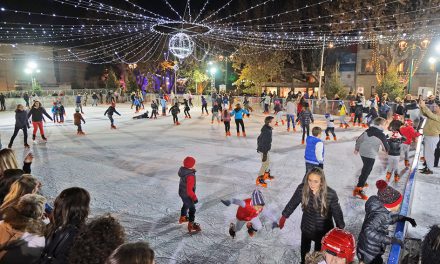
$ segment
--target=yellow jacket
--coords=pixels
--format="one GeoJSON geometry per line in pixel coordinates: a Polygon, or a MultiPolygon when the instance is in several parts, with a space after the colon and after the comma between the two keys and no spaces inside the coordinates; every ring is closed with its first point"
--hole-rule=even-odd
{"type": "Polygon", "coordinates": [[[345,104],[343,105],[342,105],[340,110],[339,111],[339,116],[343,116],[347,115],[347,112],[345,104]]]}
{"type": "Polygon", "coordinates": [[[440,132],[440,115],[435,114],[425,106],[420,108],[422,112],[427,118],[423,131],[425,131],[422,133],[426,136],[439,136],[440,132]]]}

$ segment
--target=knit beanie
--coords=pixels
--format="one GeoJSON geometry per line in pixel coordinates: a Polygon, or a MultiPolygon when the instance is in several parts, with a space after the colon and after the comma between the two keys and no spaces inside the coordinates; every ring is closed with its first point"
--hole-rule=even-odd
{"type": "Polygon", "coordinates": [[[262,192],[259,190],[254,190],[252,194],[252,196],[251,201],[253,206],[259,205],[264,206],[265,204],[264,198],[262,192]]]}
{"type": "Polygon", "coordinates": [[[383,203],[386,208],[393,208],[397,206],[401,203],[403,198],[401,194],[396,190],[388,185],[384,180],[379,180],[375,183],[378,189],[378,193],[377,193],[379,200],[383,203]]]}
{"type": "Polygon", "coordinates": [[[196,161],[193,157],[189,156],[185,158],[183,162],[183,165],[184,167],[190,169],[188,168],[193,168],[196,162],[196,161]]]}

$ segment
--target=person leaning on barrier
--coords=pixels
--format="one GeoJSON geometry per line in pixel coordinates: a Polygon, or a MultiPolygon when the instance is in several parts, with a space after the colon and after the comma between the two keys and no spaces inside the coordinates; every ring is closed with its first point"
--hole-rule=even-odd
{"type": "Polygon", "coordinates": [[[426,162],[426,167],[420,171],[425,174],[433,174],[434,156],[435,150],[439,141],[440,127],[440,108],[437,102],[431,105],[431,111],[422,99],[419,104],[422,112],[427,118],[425,125],[423,129],[424,139],[424,155],[426,162]]]}

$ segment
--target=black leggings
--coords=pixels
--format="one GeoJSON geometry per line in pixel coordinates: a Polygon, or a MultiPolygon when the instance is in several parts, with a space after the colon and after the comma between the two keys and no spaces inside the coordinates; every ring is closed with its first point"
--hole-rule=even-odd
{"type": "Polygon", "coordinates": [[[370,175],[371,172],[375,162],[375,159],[365,157],[361,156],[362,162],[363,160],[363,165],[357,186],[358,187],[364,187],[369,175],[370,175]]]}
{"type": "Polygon", "coordinates": [[[176,123],[178,122],[178,116],[176,115],[172,115],[173,117],[173,122],[176,123]]]}
{"type": "Polygon", "coordinates": [[[327,127],[325,130],[326,137],[327,136],[329,136],[329,131],[335,138],[336,136],[336,135],[334,131],[335,130],[334,127],[327,127]]]}
{"type": "Polygon", "coordinates": [[[10,140],[9,146],[10,144],[12,147],[13,142],[18,134],[19,130],[23,130],[24,140],[24,144],[27,144],[27,136],[28,138],[27,131],[27,127],[15,127],[14,132],[10,140]]]}
{"type": "Polygon", "coordinates": [[[154,115],[154,118],[157,118],[157,110],[155,109],[152,110],[151,118],[153,118],[154,115]]]}
{"type": "Polygon", "coordinates": [[[355,117],[353,123],[356,123],[356,120],[358,120],[358,123],[361,123],[362,115],[363,114],[359,115],[355,115],[355,117]]]}
{"type": "Polygon", "coordinates": [[[305,135],[307,132],[307,138],[309,135],[310,129],[310,125],[301,125],[302,129],[302,140],[305,140],[305,135]]]}
{"type": "Polygon", "coordinates": [[[184,110],[185,117],[186,116],[191,117],[189,111],[190,110],[184,110]]]}
{"type": "Polygon", "coordinates": [[[207,114],[208,114],[207,105],[208,104],[203,104],[202,107],[202,113],[203,115],[205,109],[206,113],[207,114]]]}
{"type": "Polygon", "coordinates": [[[230,121],[224,121],[225,128],[225,132],[229,132],[230,130],[230,121]]]}
{"type": "Polygon", "coordinates": [[[321,241],[325,234],[325,233],[321,235],[322,234],[316,234],[312,236],[306,235],[308,234],[301,233],[301,264],[304,264],[305,262],[305,258],[306,254],[310,252],[311,246],[311,242],[314,241],[314,250],[317,251],[321,251],[321,241]]]}
{"type": "Polygon", "coordinates": [[[235,119],[237,133],[240,132],[239,128],[239,124],[240,126],[241,124],[242,132],[246,132],[245,131],[244,123],[242,119],[235,119]]]}

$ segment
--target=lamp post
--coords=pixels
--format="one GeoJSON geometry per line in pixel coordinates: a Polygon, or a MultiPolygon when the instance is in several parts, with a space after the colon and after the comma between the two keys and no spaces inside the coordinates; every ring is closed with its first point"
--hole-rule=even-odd
{"type": "Polygon", "coordinates": [[[205,70],[211,75],[211,94],[216,91],[215,86],[215,75],[217,71],[217,67],[215,66],[214,62],[211,61],[207,63],[210,66],[209,69],[205,70]]]}
{"type": "Polygon", "coordinates": [[[231,62],[232,61],[234,57],[233,55],[227,56],[220,55],[219,58],[218,56],[219,61],[224,61],[225,63],[225,76],[224,80],[226,88],[227,90],[228,74],[228,62],[231,62]]]}
{"type": "Polygon", "coordinates": [[[428,60],[428,62],[433,66],[435,73],[436,71],[435,84],[434,93],[436,97],[437,99],[439,95],[438,87],[439,89],[438,85],[439,77],[439,73],[436,66],[437,60],[438,59],[434,57],[430,57],[428,60]]]}
{"type": "Polygon", "coordinates": [[[323,69],[324,55],[325,49],[326,37],[324,33],[323,40],[321,55],[320,69],[319,76],[319,82],[318,95],[319,97],[321,93],[322,79],[323,75],[324,75],[323,69]]]}
{"type": "Polygon", "coordinates": [[[35,75],[33,74],[40,73],[40,69],[38,69],[38,65],[35,62],[31,61],[29,62],[28,62],[24,71],[26,74],[30,74],[31,78],[31,89],[35,89],[34,88],[36,85],[35,75]]]}

